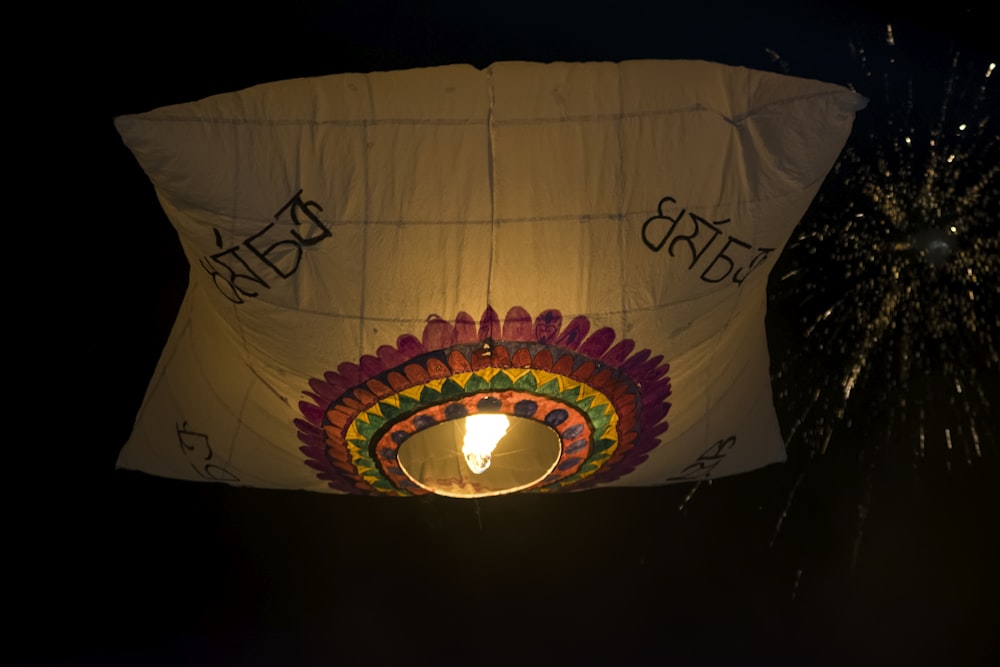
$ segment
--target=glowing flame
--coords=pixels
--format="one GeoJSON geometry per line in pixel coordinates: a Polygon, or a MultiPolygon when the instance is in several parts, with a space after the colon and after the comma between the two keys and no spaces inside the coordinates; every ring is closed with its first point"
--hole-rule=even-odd
{"type": "Polygon", "coordinates": [[[480,474],[489,468],[492,454],[498,442],[506,433],[510,425],[507,415],[491,413],[485,414],[481,413],[466,417],[466,430],[462,451],[468,466],[473,473],[480,474]]]}

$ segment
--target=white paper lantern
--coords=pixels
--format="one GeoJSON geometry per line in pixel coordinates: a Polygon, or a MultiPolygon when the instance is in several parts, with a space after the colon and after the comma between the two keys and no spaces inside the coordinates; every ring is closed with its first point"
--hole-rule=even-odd
{"type": "Polygon", "coordinates": [[[735,474],[785,459],[772,399],[764,321],[768,273],[846,142],[863,97],[837,85],[700,61],[628,61],[580,63],[501,62],[482,70],[463,65],[283,81],[115,119],[117,129],[153,184],[191,265],[189,288],[118,466],[161,476],[260,487],[380,495],[443,494],[471,497],[517,491],[565,491],[606,486],[648,486],[735,474]],[[504,413],[509,431],[489,456],[462,454],[466,416],[504,413]]]}

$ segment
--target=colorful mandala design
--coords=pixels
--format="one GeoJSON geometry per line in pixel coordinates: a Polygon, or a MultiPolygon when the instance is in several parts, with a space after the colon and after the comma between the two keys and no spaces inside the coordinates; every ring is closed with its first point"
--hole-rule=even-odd
{"type": "Polygon", "coordinates": [[[299,402],[303,418],[294,420],[307,464],[333,489],[358,495],[422,495],[430,492],[416,485],[399,466],[396,452],[411,434],[441,423],[480,412],[498,412],[542,422],[559,434],[563,451],[553,471],[529,490],[543,492],[581,489],[609,482],[634,470],[659,443],[659,436],[666,432],[670,393],[669,365],[646,349],[632,355],[635,343],[627,338],[615,343],[616,333],[606,326],[590,333],[590,320],[584,316],[575,317],[563,329],[562,314],[556,310],[543,311],[535,320],[524,308],[512,307],[501,324],[496,312],[488,306],[477,325],[470,315],[460,312],[453,323],[431,315],[419,340],[413,335],[400,336],[395,347],[387,345],[353,363],[345,362],[319,379],[310,379],[309,401],[299,402]]]}

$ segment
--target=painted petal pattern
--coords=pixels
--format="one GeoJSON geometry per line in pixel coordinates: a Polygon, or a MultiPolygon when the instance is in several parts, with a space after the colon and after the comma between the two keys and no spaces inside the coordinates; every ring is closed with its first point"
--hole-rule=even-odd
{"type": "Polygon", "coordinates": [[[468,313],[459,313],[453,322],[432,315],[420,335],[401,335],[396,346],[381,346],[375,355],[366,355],[357,363],[347,362],[309,382],[308,400],[299,404],[302,418],[295,421],[306,464],[335,491],[373,495],[415,495],[429,492],[412,482],[398,465],[397,450],[412,434],[452,419],[459,419],[486,409],[542,422],[557,432],[563,451],[552,472],[529,490],[542,492],[577,490],[611,481],[634,470],[659,443],[670,407],[669,365],[646,349],[632,355],[635,343],[627,338],[616,342],[614,330],[604,327],[591,332],[590,320],[577,315],[564,326],[561,312],[548,309],[534,318],[522,307],[511,308],[502,322],[489,306],[477,322],[468,313]]]}

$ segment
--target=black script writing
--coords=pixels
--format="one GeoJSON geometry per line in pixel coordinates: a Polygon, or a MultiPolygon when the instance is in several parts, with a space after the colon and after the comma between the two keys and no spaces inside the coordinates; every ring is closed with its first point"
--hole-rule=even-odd
{"type": "Polygon", "coordinates": [[[706,450],[691,464],[682,469],[679,475],[668,478],[664,481],[695,481],[709,478],[713,469],[724,459],[731,447],[735,444],[736,436],[732,436],[717,441],[706,450]]]}
{"type": "Polygon", "coordinates": [[[687,259],[690,254],[690,259],[686,268],[693,271],[700,262],[701,271],[699,277],[704,282],[719,283],[730,277],[735,284],[741,285],[752,272],[764,263],[774,248],[757,248],[733,235],[726,235],[726,241],[718,241],[723,234],[722,226],[731,223],[729,219],[713,221],[679,206],[673,197],[668,196],[661,199],[657,207],[657,214],[647,219],[642,226],[642,238],[645,245],[653,252],[660,252],[665,246],[670,257],[687,259]]]}
{"type": "Polygon", "coordinates": [[[281,279],[287,279],[296,273],[302,260],[303,250],[331,236],[330,228],[316,215],[324,209],[314,201],[302,199],[301,189],[274,214],[275,221],[282,222],[285,217],[292,226],[269,223],[237,245],[224,249],[221,235],[216,231],[216,244],[221,251],[200,259],[201,266],[211,275],[216,286],[225,297],[235,303],[244,303],[245,299],[258,296],[261,290],[270,289],[271,285],[265,276],[275,274],[281,279]]]}
{"type": "Polygon", "coordinates": [[[215,481],[232,482],[240,481],[237,476],[223,467],[211,461],[214,454],[207,435],[189,430],[187,422],[176,426],[178,439],[181,449],[185,456],[190,462],[193,469],[203,478],[215,481]]]}

